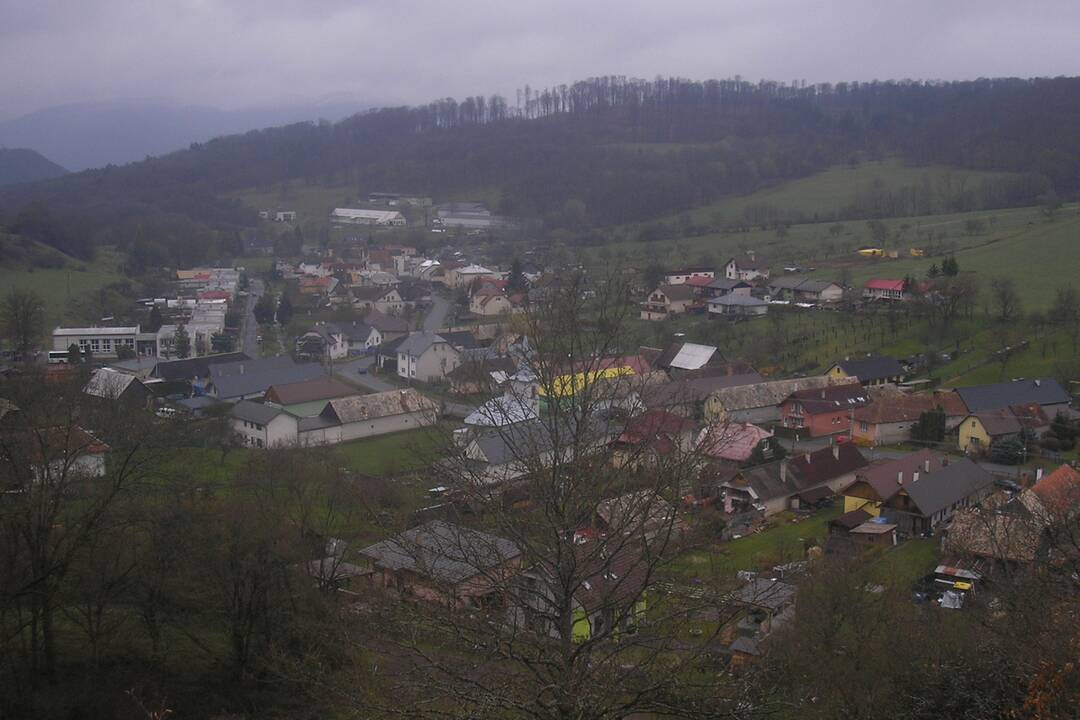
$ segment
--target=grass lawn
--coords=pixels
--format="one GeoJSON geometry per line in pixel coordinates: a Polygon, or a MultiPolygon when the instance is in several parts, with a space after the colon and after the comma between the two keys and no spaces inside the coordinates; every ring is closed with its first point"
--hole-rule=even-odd
{"type": "Polygon", "coordinates": [[[666,567],[670,572],[688,578],[713,576],[717,574],[729,575],[741,570],[761,570],[778,564],[804,559],[804,540],[814,538],[820,541],[827,535],[827,523],[840,514],[842,509],[837,505],[795,522],[793,513],[781,513],[774,518],[772,527],[762,532],[753,534],[722,544],[716,549],[695,550],[681,555],[666,567]]]}
{"type": "Polygon", "coordinates": [[[869,566],[868,570],[873,581],[900,587],[908,587],[932,570],[936,566],[939,555],[939,540],[934,538],[915,538],[887,550],[869,566]]]}
{"type": "Polygon", "coordinates": [[[86,263],[66,257],[64,267],[51,269],[32,268],[17,264],[0,266],[0,287],[5,292],[12,290],[31,290],[39,294],[46,302],[46,328],[50,329],[77,316],[77,304],[84,295],[124,279],[119,267],[119,258],[107,250],[100,250],[94,262],[86,263]]]}
{"type": "Polygon", "coordinates": [[[440,428],[425,428],[339,444],[334,447],[350,470],[370,475],[390,475],[411,472],[424,469],[437,455],[447,438],[447,431],[440,428]]]}

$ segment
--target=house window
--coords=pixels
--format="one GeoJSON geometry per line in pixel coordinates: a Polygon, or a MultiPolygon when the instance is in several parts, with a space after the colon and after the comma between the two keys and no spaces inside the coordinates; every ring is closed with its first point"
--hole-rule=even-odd
{"type": "Polygon", "coordinates": [[[866,422],[860,422],[860,430],[863,432],[867,432],[869,429],[868,423],[866,422]]]}

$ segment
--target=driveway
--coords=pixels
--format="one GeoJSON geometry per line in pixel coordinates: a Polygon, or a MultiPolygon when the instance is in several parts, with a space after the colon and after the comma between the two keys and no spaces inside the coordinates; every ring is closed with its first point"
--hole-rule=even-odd
{"type": "Polygon", "coordinates": [[[379,392],[396,389],[398,385],[394,384],[371,372],[375,359],[374,355],[369,355],[351,359],[335,361],[333,365],[333,373],[342,377],[351,383],[359,384],[374,392],[379,392]],[[358,371],[362,368],[368,371],[362,374],[358,371]]]}
{"type": "Polygon", "coordinates": [[[264,291],[264,283],[258,279],[250,279],[245,311],[242,324],[240,350],[254,358],[259,357],[260,353],[257,340],[258,332],[258,324],[254,316],[254,308],[264,291]]]}
{"type": "Polygon", "coordinates": [[[446,319],[449,314],[451,307],[450,301],[443,297],[437,294],[432,294],[432,306],[425,317],[422,325],[422,329],[427,332],[434,332],[445,327],[446,319]]]}

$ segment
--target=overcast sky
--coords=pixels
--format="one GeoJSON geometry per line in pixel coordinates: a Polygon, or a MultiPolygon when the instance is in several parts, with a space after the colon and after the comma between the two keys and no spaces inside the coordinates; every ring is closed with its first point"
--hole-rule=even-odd
{"type": "Polygon", "coordinates": [[[827,81],[902,78],[960,79],[981,77],[1080,74],[1080,0],[908,0],[900,3],[863,0],[397,0],[0,0],[0,119],[54,105],[127,97],[152,97],[231,109],[320,98],[351,98],[371,104],[417,103],[440,97],[501,92],[513,103],[517,87],[539,87],[605,74],[636,76],[676,75],[698,79],[739,75],[749,79],[827,81]]]}

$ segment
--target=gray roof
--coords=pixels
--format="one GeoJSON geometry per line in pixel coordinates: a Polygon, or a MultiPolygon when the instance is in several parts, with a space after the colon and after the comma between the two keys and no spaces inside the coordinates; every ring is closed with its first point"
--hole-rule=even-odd
{"type": "Polygon", "coordinates": [[[956,389],[956,393],[960,396],[970,412],[975,413],[1009,406],[1033,403],[1044,405],[1067,404],[1071,399],[1069,395],[1054,378],[1037,378],[1035,379],[989,384],[956,389]]]}
{"type": "Polygon", "coordinates": [[[724,277],[718,277],[709,283],[708,287],[713,289],[728,290],[733,290],[739,287],[752,287],[750,284],[744,281],[736,279],[731,279],[724,277]]]}
{"type": "Polygon", "coordinates": [[[764,300],[748,295],[736,294],[732,293],[716,298],[709,299],[707,302],[711,305],[738,306],[762,306],[767,304],[764,300]]]}
{"type": "Polygon", "coordinates": [[[358,422],[407,413],[426,412],[438,415],[439,404],[413,389],[407,389],[397,389],[365,395],[353,395],[329,400],[320,415],[324,418],[342,423],[358,422]]]}
{"type": "Polygon", "coordinates": [[[642,395],[647,407],[662,407],[680,405],[690,402],[701,402],[714,392],[721,389],[764,382],[763,378],[757,373],[709,376],[652,385],[645,388],[642,395]]]}
{"type": "Polygon", "coordinates": [[[210,379],[218,397],[224,399],[241,397],[264,392],[271,386],[313,379],[324,374],[323,368],[317,363],[298,364],[286,356],[255,360],[248,360],[214,365],[210,367],[210,379]]]}
{"type": "Polygon", "coordinates": [[[907,485],[904,489],[922,515],[929,516],[952,505],[994,484],[993,476],[970,459],[965,458],[951,463],[935,471],[922,474],[918,480],[907,485]]]}
{"type": "Polygon", "coordinates": [[[169,381],[209,377],[211,373],[210,368],[217,365],[251,360],[249,356],[242,352],[215,354],[177,360],[158,362],[151,373],[152,376],[169,381]]]}
{"type": "Polygon", "coordinates": [[[800,277],[781,277],[770,280],[768,287],[772,290],[790,290],[794,291],[819,293],[837,284],[831,281],[807,279],[800,277]]]}
{"type": "Polygon", "coordinates": [[[590,440],[598,442],[610,440],[621,434],[621,427],[605,413],[596,413],[586,420],[582,419],[577,430],[569,426],[570,420],[560,429],[540,419],[523,421],[500,428],[494,428],[478,433],[474,441],[490,465],[496,466],[518,461],[523,461],[551,451],[557,437],[562,446],[569,446],[577,435],[582,446],[588,446],[590,440]]]}
{"type": "Polygon", "coordinates": [[[397,353],[404,354],[414,357],[420,357],[431,347],[436,344],[443,343],[449,344],[447,340],[438,334],[424,331],[411,333],[397,348],[397,353]]]}
{"type": "Polygon", "coordinates": [[[521,552],[512,541],[483,532],[440,520],[434,520],[406,531],[396,536],[364,548],[358,552],[377,566],[393,571],[405,570],[445,583],[456,584],[496,567],[519,556],[521,552]]]}
{"type": "Polygon", "coordinates": [[[694,286],[683,284],[662,284],[656,289],[665,295],[669,300],[676,301],[688,300],[694,298],[694,286]]]}
{"type": "Polygon", "coordinates": [[[734,592],[731,597],[737,603],[759,607],[775,612],[794,600],[797,588],[793,585],[778,580],[764,579],[754,579],[734,592]]]}
{"type": "Polygon", "coordinates": [[[885,356],[874,356],[865,358],[847,359],[836,363],[847,375],[856,377],[862,382],[872,382],[893,377],[901,376],[905,373],[899,361],[894,358],[885,356]]]}
{"type": "Polygon", "coordinates": [[[245,400],[241,400],[233,406],[230,415],[235,418],[259,424],[266,425],[279,415],[285,412],[281,407],[273,405],[267,405],[245,400]]]}
{"type": "Polygon", "coordinates": [[[826,387],[831,383],[827,376],[810,376],[810,377],[771,381],[723,388],[714,392],[713,396],[721,405],[723,410],[727,412],[780,405],[792,393],[802,389],[826,387]]]}

